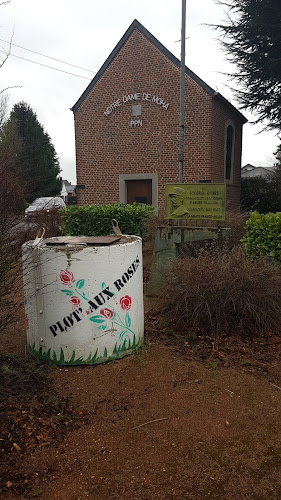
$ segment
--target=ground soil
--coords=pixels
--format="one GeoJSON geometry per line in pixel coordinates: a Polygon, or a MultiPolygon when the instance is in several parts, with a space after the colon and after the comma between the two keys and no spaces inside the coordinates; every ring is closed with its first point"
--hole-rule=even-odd
{"type": "MultiPolygon", "coordinates": [[[[46,403],[44,382],[33,390],[31,399],[20,399],[11,387],[10,399],[1,402],[11,422],[9,434],[10,446],[1,450],[5,457],[4,477],[0,499],[15,500],[38,497],[43,500],[114,500],[225,499],[229,500],[248,499],[258,500],[281,499],[281,433],[280,420],[281,398],[281,370],[280,366],[281,346],[279,332],[268,340],[261,339],[247,343],[234,338],[219,342],[209,339],[193,344],[185,342],[161,329],[158,315],[150,310],[152,303],[146,300],[146,339],[144,347],[136,354],[128,356],[118,361],[87,367],[63,367],[53,366],[41,375],[52,381],[48,394],[53,394],[53,400],[46,403]]],[[[21,307],[17,323],[9,327],[1,336],[1,354],[13,353],[28,361],[29,357],[25,355],[25,325],[21,307]]],[[[38,374],[34,368],[34,379],[38,374]]]]}

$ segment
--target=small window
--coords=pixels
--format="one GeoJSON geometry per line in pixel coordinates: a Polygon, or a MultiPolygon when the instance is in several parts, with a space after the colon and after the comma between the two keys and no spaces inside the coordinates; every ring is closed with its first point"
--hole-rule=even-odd
{"type": "Polygon", "coordinates": [[[225,179],[231,181],[232,179],[233,161],[233,157],[234,135],[234,130],[233,126],[229,124],[226,129],[226,138],[225,169],[225,179]]]}
{"type": "Polygon", "coordinates": [[[140,116],[141,114],[141,106],[140,104],[138,105],[132,105],[132,116],[140,116]]]}
{"type": "Polygon", "coordinates": [[[139,173],[137,174],[119,174],[119,188],[120,198],[119,196],[120,203],[131,204],[135,202],[142,203],[153,206],[157,211],[158,205],[158,173],[139,173]]]}

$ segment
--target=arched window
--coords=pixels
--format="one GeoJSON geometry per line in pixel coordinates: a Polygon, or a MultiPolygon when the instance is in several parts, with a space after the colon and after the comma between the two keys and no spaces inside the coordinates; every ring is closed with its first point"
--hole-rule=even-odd
{"type": "Polygon", "coordinates": [[[232,122],[228,121],[226,124],[226,128],[225,149],[225,177],[226,181],[230,181],[232,180],[233,170],[234,148],[234,144],[235,136],[234,126],[232,122]]]}

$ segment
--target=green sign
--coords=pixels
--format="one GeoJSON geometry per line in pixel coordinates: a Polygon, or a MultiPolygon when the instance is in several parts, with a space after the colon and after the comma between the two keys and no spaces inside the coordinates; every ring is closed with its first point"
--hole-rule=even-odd
{"type": "Polygon", "coordinates": [[[225,184],[211,184],[213,183],[203,184],[167,184],[165,191],[165,219],[194,219],[225,220],[225,201],[226,197],[225,192],[225,184]]]}

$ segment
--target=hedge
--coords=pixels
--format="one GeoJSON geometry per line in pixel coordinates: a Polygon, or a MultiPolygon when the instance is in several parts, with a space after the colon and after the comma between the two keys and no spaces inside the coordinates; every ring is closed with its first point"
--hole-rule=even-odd
{"type": "Polygon", "coordinates": [[[246,233],[242,240],[245,250],[246,255],[251,258],[262,256],[268,257],[274,261],[281,262],[281,212],[276,213],[260,214],[257,212],[253,212],[246,223],[246,233]]]}
{"type": "Polygon", "coordinates": [[[129,234],[144,237],[146,232],[146,221],[149,215],[153,213],[154,208],[148,205],[135,203],[131,205],[113,203],[109,205],[95,205],[73,206],[68,206],[63,210],[62,234],[74,236],[84,235],[89,236],[99,236],[111,234],[113,233],[111,221],[113,219],[117,220],[122,234],[129,234]]]}

